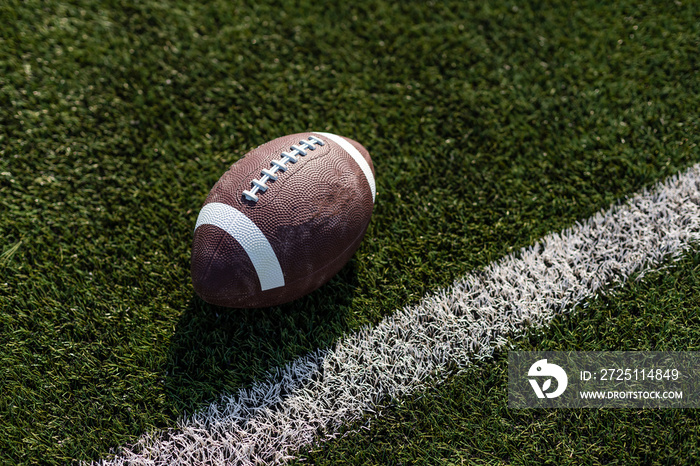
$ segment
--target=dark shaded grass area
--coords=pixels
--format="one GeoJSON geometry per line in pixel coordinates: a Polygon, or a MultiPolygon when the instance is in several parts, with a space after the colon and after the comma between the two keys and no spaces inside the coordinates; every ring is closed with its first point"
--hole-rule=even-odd
{"type": "Polygon", "coordinates": [[[389,3],[373,1],[351,3],[274,2],[253,6],[235,2],[5,2],[0,10],[0,167],[0,462],[52,465],[74,459],[93,459],[155,427],[173,426],[176,418],[264,375],[266,371],[382,317],[475,268],[564,227],[698,160],[698,61],[699,13],[692,2],[659,6],[654,3],[549,2],[533,8],[502,2],[389,3]],[[276,308],[246,311],[210,307],[194,296],[189,279],[190,240],[198,209],[217,178],[245,152],[276,136],[310,129],[330,131],[360,140],[371,152],[378,176],[378,203],[365,241],[351,263],[326,286],[299,301],[276,308]]]}
{"type": "MultiPolygon", "coordinates": [[[[665,465],[696,464],[700,447],[700,416],[697,409],[508,409],[508,376],[507,349],[498,352],[494,361],[478,363],[461,375],[450,377],[429,391],[391,405],[378,417],[353,426],[343,439],[317,445],[307,455],[306,464],[480,464],[665,465]]],[[[700,254],[695,251],[673,267],[650,274],[606,296],[598,297],[567,316],[557,318],[547,327],[510,342],[512,351],[700,351],[700,254]]]]}

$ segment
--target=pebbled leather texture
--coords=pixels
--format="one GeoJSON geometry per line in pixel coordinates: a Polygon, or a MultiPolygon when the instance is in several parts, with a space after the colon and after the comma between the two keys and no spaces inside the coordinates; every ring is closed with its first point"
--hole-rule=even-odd
{"type": "MultiPolygon", "coordinates": [[[[284,285],[263,291],[258,274],[248,254],[237,240],[216,225],[204,224],[199,226],[194,233],[191,270],[195,291],[207,302],[220,306],[244,308],[272,306],[293,300],[311,292],[332,278],[348,261],[359,246],[368,226],[373,208],[372,193],[367,179],[357,163],[340,145],[317,133],[299,133],[278,138],[254,149],[230,167],[213,187],[204,205],[215,202],[229,205],[238,210],[254,223],[267,240],[274,251],[284,276],[284,285]],[[299,155],[297,163],[288,163],[286,172],[279,171],[277,180],[267,182],[268,190],[258,193],[258,202],[249,201],[242,192],[251,188],[252,179],[260,178],[262,170],[271,166],[272,160],[282,158],[282,153],[312,135],[324,141],[324,145],[308,150],[305,156],[299,155]]],[[[367,149],[355,141],[345,138],[361,153],[374,173],[374,168],[367,149]]]]}

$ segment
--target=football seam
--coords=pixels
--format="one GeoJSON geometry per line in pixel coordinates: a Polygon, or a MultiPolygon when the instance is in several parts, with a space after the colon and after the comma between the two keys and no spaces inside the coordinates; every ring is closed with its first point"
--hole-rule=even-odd
{"type": "Polygon", "coordinates": [[[227,236],[234,240],[245,253],[256,273],[261,291],[272,289],[284,286],[285,282],[277,255],[266,236],[254,222],[242,212],[234,207],[223,203],[214,202],[206,204],[203,208],[197,221],[196,230],[199,226],[210,225],[220,230],[224,233],[220,238],[208,264],[209,271],[215,254],[227,236]],[[225,218],[224,222],[218,221],[225,218]]]}
{"type": "MultiPolygon", "coordinates": [[[[286,282],[284,288],[292,287],[294,285],[299,282],[307,279],[325,270],[336,263],[347,251],[354,247],[360,247],[356,244],[361,241],[366,234],[369,225],[342,251],[330,262],[308,275],[299,278],[291,282],[286,282]]],[[[232,295],[228,293],[217,295],[205,294],[207,295],[200,295],[207,303],[209,299],[216,300],[220,298],[226,299],[228,297],[232,297],[237,299],[247,297],[254,297],[255,295],[246,294],[232,295]]],[[[314,289],[314,291],[323,285],[322,283],[320,286],[314,289]]],[[[346,265],[344,264],[341,270],[346,265]]],[[[352,255],[347,262],[348,263],[352,255]]]]}
{"type": "Polygon", "coordinates": [[[368,162],[358,149],[346,138],[332,133],[322,132],[315,132],[315,133],[326,137],[337,144],[358,165],[366,180],[369,186],[373,203],[375,202],[376,194],[376,182],[374,174],[368,162]]]}
{"type": "MultiPolygon", "coordinates": [[[[211,254],[208,261],[205,269],[206,271],[205,279],[210,275],[211,271],[211,265],[214,259],[215,255],[216,254],[211,254]]],[[[218,249],[221,245],[225,238],[225,236],[221,235],[218,240],[215,248],[214,251],[218,251],[218,249]]],[[[224,231],[224,233],[229,234],[224,231]]],[[[196,235],[196,230],[195,233],[196,235]]]]}

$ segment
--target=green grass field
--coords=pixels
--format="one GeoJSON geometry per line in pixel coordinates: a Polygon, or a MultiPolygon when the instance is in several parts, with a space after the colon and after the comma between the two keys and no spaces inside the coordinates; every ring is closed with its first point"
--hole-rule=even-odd
{"type": "MultiPolygon", "coordinates": [[[[97,460],[152,429],[174,427],[178,418],[264,376],[267,371],[386,316],[460,276],[587,217],[619,199],[699,161],[700,7],[696,2],[545,2],[535,7],[507,2],[267,2],[251,6],[241,2],[129,1],[7,1],[0,8],[0,464],[62,464],[76,460],[97,460]],[[195,296],[190,283],[189,260],[192,232],[199,208],[218,177],[245,152],[277,136],[308,130],[329,131],[359,140],[371,153],[377,174],[377,203],[366,239],[351,262],[330,283],[301,300],[275,308],[243,311],[211,307],[195,296]]],[[[700,416],[693,410],[595,410],[509,411],[506,406],[506,354],[415,397],[396,401],[365,431],[313,447],[308,461],[320,464],[445,463],[691,464],[698,455],[700,416]]],[[[699,350],[698,254],[691,254],[673,269],[650,276],[513,345],[525,349],[643,350],[699,350]]]]}
{"type": "MultiPolygon", "coordinates": [[[[507,352],[500,352],[493,361],[477,364],[462,375],[452,377],[429,392],[393,404],[377,419],[367,418],[364,423],[357,423],[343,439],[315,446],[308,455],[311,464],[566,464],[574,465],[695,464],[700,453],[700,417],[695,409],[544,409],[512,410],[507,407],[508,373],[507,352]]],[[[613,294],[595,300],[584,310],[579,309],[573,317],[559,318],[546,330],[513,342],[513,349],[532,351],[700,351],[700,254],[695,252],[673,267],[650,275],[613,294]]]]}

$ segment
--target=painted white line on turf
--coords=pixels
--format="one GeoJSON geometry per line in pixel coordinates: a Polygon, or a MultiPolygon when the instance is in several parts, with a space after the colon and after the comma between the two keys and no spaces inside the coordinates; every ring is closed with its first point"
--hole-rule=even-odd
{"type": "Polygon", "coordinates": [[[672,177],[663,183],[564,231],[546,236],[538,244],[506,257],[456,282],[448,289],[442,290],[386,318],[376,326],[345,337],[331,350],[319,351],[296,360],[261,382],[239,392],[180,422],[178,428],[142,437],[138,443],[121,451],[117,457],[99,463],[104,465],[229,464],[280,464],[293,457],[296,452],[316,441],[335,436],[341,426],[359,419],[391,398],[410,394],[446,372],[449,363],[465,368],[472,359],[486,358],[511,335],[548,322],[556,315],[637,273],[643,273],[664,261],[677,258],[700,238],[700,164],[683,173],[672,177]]]}

